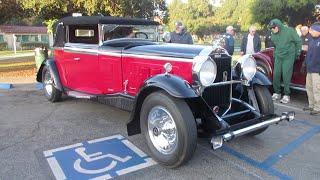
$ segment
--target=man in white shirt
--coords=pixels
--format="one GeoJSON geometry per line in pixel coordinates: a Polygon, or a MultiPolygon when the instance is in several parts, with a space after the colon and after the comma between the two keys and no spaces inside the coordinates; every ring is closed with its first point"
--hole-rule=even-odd
{"type": "Polygon", "coordinates": [[[242,55],[249,54],[253,54],[260,51],[261,49],[261,41],[259,36],[256,32],[256,28],[253,26],[252,25],[249,29],[249,33],[244,35],[242,41],[241,46],[241,50],[240,54],[242,55]]]}

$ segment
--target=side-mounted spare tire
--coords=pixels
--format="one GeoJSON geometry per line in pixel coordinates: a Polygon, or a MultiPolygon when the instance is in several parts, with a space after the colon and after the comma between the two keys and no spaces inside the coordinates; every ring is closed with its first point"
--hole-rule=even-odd
{"type": "Polygon", "coordinates": [[[165,167],[174,168],[179,166],[188,161],[192,156],[196,148],[197,142],[197,130],[194,117],[189,107],[185,101],[171,96],[165,92],[161,91],[157,91],[147,96],[143,103],[140,114],[141,128],[152,156],[155,160],[165,167]]]}
{"type": "Polygon", "coordinates": [[[59,90],[55,88],[55,84],[54,79],[51,74],[50,71],[47,66],[44,66],[42,70],[42,81],[44,93],[47,99],[52,102],[56,102],[60,101],[62,96],[62,92],[59,90]]]}

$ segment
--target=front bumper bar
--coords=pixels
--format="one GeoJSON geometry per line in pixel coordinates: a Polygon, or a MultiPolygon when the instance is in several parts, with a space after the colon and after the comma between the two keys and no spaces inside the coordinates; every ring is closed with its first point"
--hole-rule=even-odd
{"type": "Polygon", "coordinates": [[[256,124],[251,125],[237,130],[231,131],[219,136],[216,136],[212,137],[211,141],[213,148],[213,149],[217,149],[221,147],[223,143],[224,142],[232,140],[234,138],[250,133],[257,130],[268,126],[274,124],[276,124],[282,121],[292,121],[295,117],[295,112],[291,111],[293,112],[285,112],[280,116],[275,117],[256,124]]]}

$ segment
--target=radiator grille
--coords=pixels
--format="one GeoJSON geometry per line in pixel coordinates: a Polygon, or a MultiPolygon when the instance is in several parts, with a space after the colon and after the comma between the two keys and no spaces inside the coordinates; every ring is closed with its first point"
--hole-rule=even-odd
{"type": "MultiPolygon", "coordinates": [[[[229,105],[230,101],[230,96],[231,86],[229,85],[224,85],[220,86],[210,86],[204,89],[202,96],[205,100],[209,106],[213,107],[214,106],[222,106],[229,105]]],[[[231,57],[226,56],[224,57],[214,58],[214,56],[211,56],[214,61],[216,62],[217,66],[217,76],[215,82],[215,83],[222,82],[225,80],[230,81],[231,79],[231,57]],[[224,74],[228,74],[226,78],[223,78],[224,74]]]]}

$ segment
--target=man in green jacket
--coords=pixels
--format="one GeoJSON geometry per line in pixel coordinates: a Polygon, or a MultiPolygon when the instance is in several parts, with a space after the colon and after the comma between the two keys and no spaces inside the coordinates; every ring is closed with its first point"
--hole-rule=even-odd
{"type": "Polygon", "coordinates": [[[291,80],[295,59],[300,55],[300,51],[302,46],[302,42],[295,29],[286,26],[278,19],[273,19],[269,24],[269,28],[272,30],[271,39],[275,46],[274,55],[275,60],[274,64],[273,81],[273,88],[275,93],[272,95],[273,100],[280,100],[281,103],[290,103],[290,87],[289,87],[291,80]],[[281,75],[282,76],[284,88],[284,95],[281,100],[281,75]]]}

